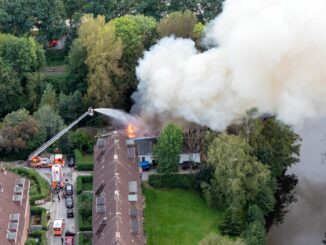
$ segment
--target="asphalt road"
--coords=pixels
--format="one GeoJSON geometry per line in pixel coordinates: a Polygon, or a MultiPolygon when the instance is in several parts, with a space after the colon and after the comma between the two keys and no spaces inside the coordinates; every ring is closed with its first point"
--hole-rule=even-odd
{"type": "MultiPolygon", "coordinates": [[[[58,198],[58,194],[54,195],[52,201],[42,205],[50,211],[51,218],[49,223],[48,238],[48,245],[62,245],[61,237],[57,236],[53,236],[52,232],[52,228],[54,219],[63,218],[65,221],[65,231],[71,231],[76,233],[77,229],[76,228],[76,222],[75,218],[67,218],[66,211],[67,209],[65,205],[65,199],[62,198],[63,189],[60,193],[60,201],[58,198]]],[[[66,183],[73,184],[74,190],[74,196],[73,194],[74,202],[74,213],[76,216],[77,212],[76,208],[77,200],[75,190],[77,173],[75,173],[73,169],[65,166],[63,168],[63,175],[66,183]]],[[[50,174],[51,172],[49,168],[42,168],[36,170],[50,182],[50,174]]]]}

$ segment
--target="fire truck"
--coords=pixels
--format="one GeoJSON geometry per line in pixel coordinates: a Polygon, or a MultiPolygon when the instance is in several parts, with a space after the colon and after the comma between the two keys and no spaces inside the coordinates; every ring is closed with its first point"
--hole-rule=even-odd
{"type": "Polygon", "coordinates": [[[63,188],[64,186],[63,174],[62,170],[62,166],[59,164],[54,164],[51,169],[51,178],[52,188],[55,189],[63,188]]]}
{"type": "Polygon", "coordinates": [[[52,156],[51,154],[50,160],[50,164],[52,165],[57,164],[61,164],[59,165],[64,166],[64,164],[65,162],[62,154],[53,154],[52,156]]]}

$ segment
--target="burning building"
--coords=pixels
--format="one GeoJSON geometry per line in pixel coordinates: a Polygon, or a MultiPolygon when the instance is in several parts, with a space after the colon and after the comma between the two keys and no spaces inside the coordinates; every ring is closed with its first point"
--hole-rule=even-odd
{"type": "MultiPolygon", "coordinates": [[[[124,130],[109,133],[99,138],[94,149],[94,166],[93,213],[92,217],[93,235],[93,245],[100,245],[131,244],[140,245],[145,244],[143,225],[143,201],[141,193],[139,170],[133,143],[128,139],[124,130]]],[[[129,126],[129,136],[135,136],[135,132],[130,132],[129,126]]]]}

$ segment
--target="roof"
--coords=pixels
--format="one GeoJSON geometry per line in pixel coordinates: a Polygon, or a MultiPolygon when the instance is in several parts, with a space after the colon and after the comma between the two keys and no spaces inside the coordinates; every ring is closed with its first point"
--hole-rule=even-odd
{"type": "Polygon", "coordinates": [[[0,197],[0,240],[1,245],[17,244],[21,244],[25,242],[27,235],[27,229],[29,225],[29,218],[30,214],[29,209],[29,196],[28,196],[30,181],[14,173],[7,171],[3,171],[1,166],[0,173],[0,182],[1,186],[0,197]]]}
{"type": "Polygon", "coordinates": [[[141,245],[145,244],[143,230],[143,216],[139,169],[135,154],[129,154],[134,145],[127,145],[126,142],[125,132],[123,130],[108,134],[107,138],[101,139],[101,143],[96,145],[94,149],[94,166],[93,213],[92,217],[93,235],[93,245],[126,245],[128,244],[141,245]]]}
{"type": "Polygon", "coordinates": [[[62,226],[62,224],[64,220],[62,219],[55,219],[54,221],[53,228],[61,228],[62,226]]]}

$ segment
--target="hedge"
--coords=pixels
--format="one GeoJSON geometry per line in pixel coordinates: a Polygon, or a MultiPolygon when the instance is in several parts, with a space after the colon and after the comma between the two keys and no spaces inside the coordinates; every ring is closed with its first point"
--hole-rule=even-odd
{"type": "Polygon", "coordinates": [[[30,209],[31,216],[32,215],[40,215],[41,217],[41,225],[43,230],[47,230],[47,216],[46,209],[42,207],[38,207],[32,206],[30,209]]]}
{"type": "Polygon", "coordinates": [[[195,189],[196,183],[196,175],[194,174],[155,174],[149,175],[148,184],[155,188],[178,188],[195,189]]]}
{"type": "Polygon", "coordinates": [[[85,188],[83,186],[84,183],[93,183],[93,176],[78,176],[76,182],[76,189],[77,195],[81,193],[85,188]]]}
{"type": "Polygon", "coordinates": [[[37,244],[42,245],[47,245],[47,240],[46,231],[44,230],[37,230],[39,231],[34,231],[28,234],[28,237],[34,238],[38,238],[39,239],[39,243],[37,244]]]}
{"type": "MultiPolygon", "coordinates": [[[[92,223],[84,223],[84,215],[80,212],[82,204],[83,204],[83,200],[81,200],[87,196],[84,196],[78,195],[77,200],[78,198],[77,210],[78,208],[78,218],[79,230],[82,231],[92,231],[92,223]]],[[[90,204],[89,208],[92,210],[92,206],[90,204]]],[[[91,199],[92,199],[92,195],[89,195],[91,199]]]]}
{"type": "Polygon", "coordinates": [[[50,185],[47,181],[46,179],[45,179],[39,174],[34,170],[29,169],[21,167],[7,167],[8,170],[22,176],[34,181],[37,185],[38,186],[38,190],[40,194],[30,196],[30,204],[33,205],[34,205],[36,200],[46,199],[50,194],[50,185]]]}
{"type": "Polygon", "coordinates": [[[75,148],[74,153],[76,160],[77,169],[80,171],[92,171],[93,169],[93,162],[91,161],[85,160],[81,153],[77,148],[76,150],[75,148]]]}
{"type": "Polygon", "coordinates": [[[92,245],[92,238],[90,237],[85,236],[83,233],[79,233],[79,243],[77,244],[82,245],[92,245]]]}

